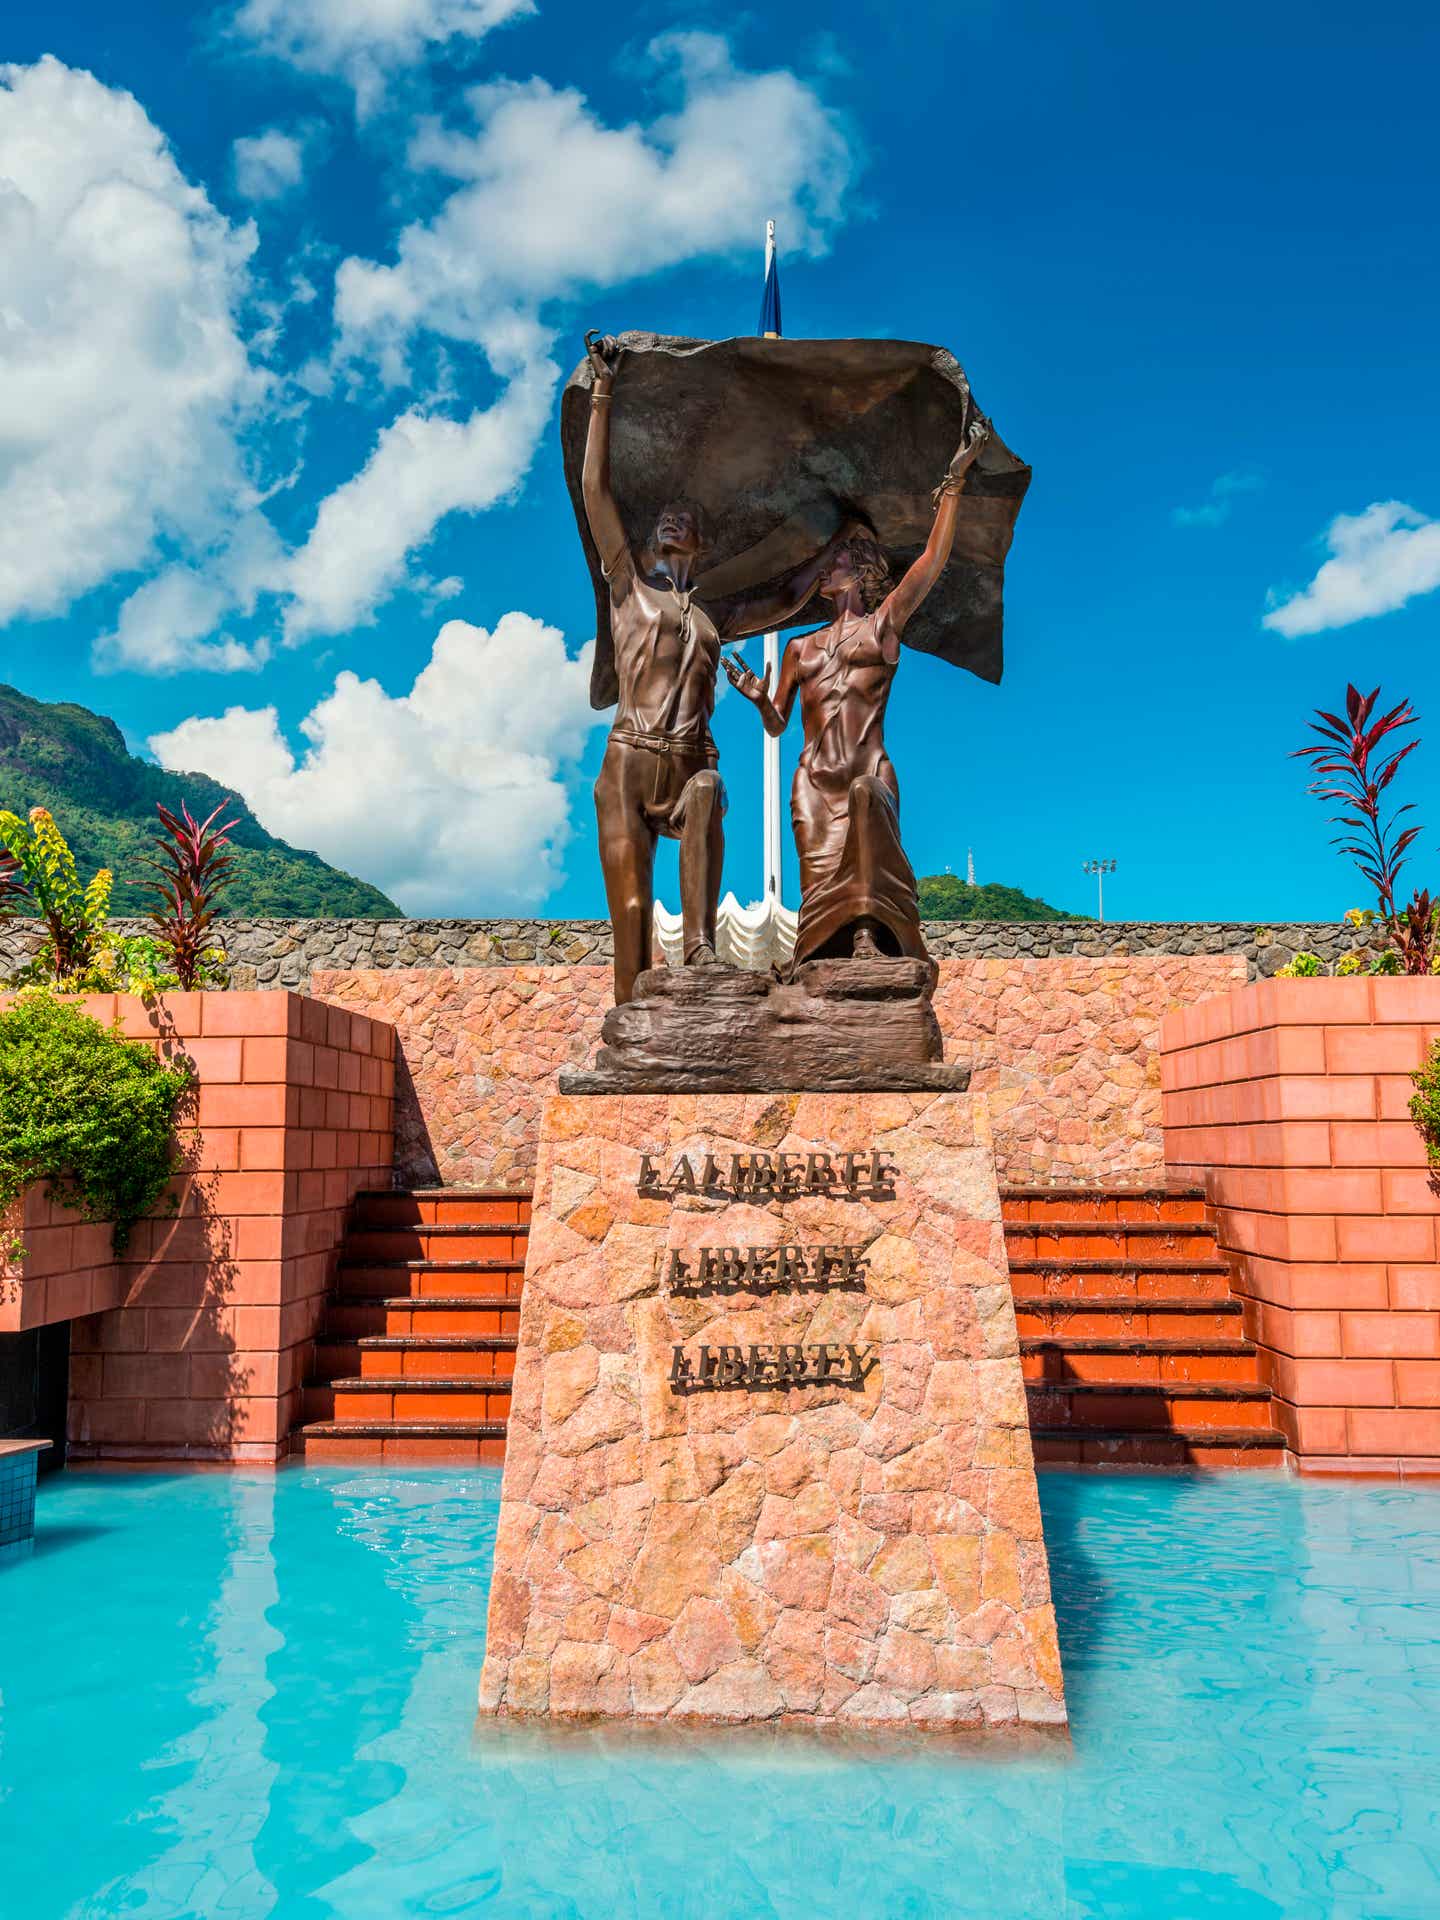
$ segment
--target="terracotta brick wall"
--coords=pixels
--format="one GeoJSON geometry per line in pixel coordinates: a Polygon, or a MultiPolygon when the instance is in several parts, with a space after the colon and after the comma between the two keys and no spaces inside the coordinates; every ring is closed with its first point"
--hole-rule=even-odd
{"type": "Polygon", "coordinates": [[[1411,1473],[1440,1472],[1440,1186],[1427,1170],[1422,1142],[1409,1118],[1410,1074],[1440,1035],[1440,978],[1268,981],[1190,1007],[1165,1019],[1161,1036],[1166,1152],[1173,1172],[1202,1180],[1217,1212],[1221,1244],[1232,1258],[1253,1335],[1265,1348],[1280,1422],[1302,1468],[1411,1473]]]}
{"type": "Polygon", "coordinates": [[[84,1265],[109,1252],[109,1229],[40,1217],[29,1260],[12,1280],[22,1326],[78,1314],[72,1333],[70,1444],[71,1458],[197,1458],[272,1461],[284,1450],[350,1202],[359,1187],[390,1184],[393,1158],[394,1034],[384,1023],[287,992],[168,994],[155,1009],[132,997],[91,996],[86,1009],[105,1021],[118,1015],[127,1037],[150,1039],[165,1055],[188,1054],[200,1072],[197,1101],[180,1133],[188,1170],[174,1183],[177,1211],[140,1222],[123,1260],[84,1265]],[[35,1308],[28,1305],[33,1288],[45,1290],[35,1308]]]}
{"type": "Polygon", "coordinates": [[[16,1332],[97,1312],[119,1304],[125,1285],[111,1248],[111,1230],[108,1224],[89,1222],[46,1198],[42,1187],[28,1190],[10,1223],[27,1250],[24,1261],[0,1265],[0,1334],[16,1332]]]}
{"type": "MultiPolygon", "coordinates": [[[[990,1101],[1001,1175],[1017,1178],[1069,1174],[1083,1178],[1158,1171],[1163,1162],[1158,1055],[1159,1019],[1168,1010],[1244,982],[1246,961],[1239,954],[1113,958],[941,959],[936,1004],[949,1058],[972,1061],[975,1087],[990,1101]]],[[[609,967],[539,964],[460,969],[329,971],[314,975],[317,994],[395,1025],[398,1035],[397,1165],[406,1181],[527,1187],[533,1182],[540,1107],[561,1066],[589,1064],[599,1043],[601,1020],[611,1001],[609,967]]]]}

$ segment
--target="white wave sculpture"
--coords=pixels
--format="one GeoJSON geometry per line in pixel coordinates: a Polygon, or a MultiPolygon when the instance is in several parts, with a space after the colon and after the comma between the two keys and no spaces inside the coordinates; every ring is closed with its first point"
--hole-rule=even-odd
{"type": "MultiPolygon", "coordinates": [[[[798,915],[773,898],[742,907],[733,892],[725,893],[717,914],[717,958],[723,963],[754,971],[768,971],[772,966],[787,966],[793,954],[798,930],[798,915]]],[[[678,967],[683,964],[682,917],[656,902],[654,909],[654,936],[668,966],[678,967]]]]}

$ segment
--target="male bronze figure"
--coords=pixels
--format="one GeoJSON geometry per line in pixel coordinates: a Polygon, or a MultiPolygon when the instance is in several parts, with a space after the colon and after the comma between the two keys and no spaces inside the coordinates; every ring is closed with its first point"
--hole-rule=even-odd
{"type": "Polygon", "coordinates": [[[685,501],[672,501],[659,511],[648,550],[633,550],[610,485],[610,421],[617,367],[623,351],[614,340],[586,336],[593,377],[582,477],[583,505],[608,588],[618,690],[617,706],[595,790],[600,855],[613,931],[616,1004],[630,1000],[637,975],[651,964],[654,854],[658,836],[678,839],[684,965],[712,964],[723,852],[724,791],[710,728],[722,643],[781,625],[805,603],[837,545],[835,541],[766,590],[702,603],[694,588],[705,539],[699,513],[685,501]]]}
{"type": "Polygon", "coordinates": [[[800,635],[787,644],[772,700],[768,673],[760,679],[737,657],[725,656],[725,671],[739,692],[756,706],[767,732],[780,735],[800,699],[804,743],[792,785],[792,821],[801,870],[801,902],[794,964],[826,957],[924,956],[915,876],[900,842],[898,781],[884,742],[884,719],[906,625],[942,574],[950,555],[965,478],[990,435],[989,422],[976,416],[934,496],[935,512],[928,541],[919,557],[893,587],[885,556],[868,528],[852,524],[824,562],[817,588],[836,616],[829,625],[800,635]]]}

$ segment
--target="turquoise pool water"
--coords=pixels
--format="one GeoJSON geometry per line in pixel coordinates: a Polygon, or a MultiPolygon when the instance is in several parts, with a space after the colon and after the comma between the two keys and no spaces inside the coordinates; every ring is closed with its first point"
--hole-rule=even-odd
{"type": "Polygon", "coordinates": [[[701,1740],[661,1754],[612,1737],[475,1736],[473,1718],[499,1475],[290,1469],[277,1475],[73,1475],[42,1484],[35,1556],[0,1568],[0,1914],[6,1920],[146,1916],[148,1920],[496,1915],[538,1920],[813,1920],[813,1916],[984,1916],[989,1920],[1106,1916],[1433,1919],[1440,1911],[1440,1491],[1300,1485],[1270,1476],[1102,1478],[1048,1474],[1041,1481],[1075,1735],[1073,1753],[1048,1757],[888,1760],[701,1740]]]}

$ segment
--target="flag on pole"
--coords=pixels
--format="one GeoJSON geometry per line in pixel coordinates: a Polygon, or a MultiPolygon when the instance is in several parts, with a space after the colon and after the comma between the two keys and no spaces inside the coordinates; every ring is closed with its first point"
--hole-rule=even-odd
{"type": "Polygon", "coordinates": [[[782,331],[780,294],[775,239],[775,223],[771,219],[767,224],[765,270],[765,280],[759,326],[759,332],[765,337],[779,337],[782,331]]]}
{"type": "MultiPolygon", "coordinates": [[[[764,901],[772,916],[781,910],[782,822],[780,740],[766,732],[762,734],[762,812],[764,901]]],[[[764,338],[779,338],[781,333],[781,310],[774,221],[766,221],[765,278],[759,329],[764,338]]],[[[779,634],[773,632],[765,634],[763,643],[766,678],[772,694],[778,686],[781,655],[779,634]]]]}

